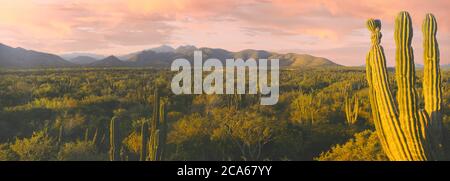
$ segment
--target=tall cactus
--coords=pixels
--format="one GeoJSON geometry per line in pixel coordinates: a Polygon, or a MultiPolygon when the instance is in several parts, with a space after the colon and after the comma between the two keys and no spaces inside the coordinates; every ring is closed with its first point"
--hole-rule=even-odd
{"type": "Polygon", "coordinates": [[[110,161],[116,161],[120,160],[120,154],[119,149],[120,145],[120,141],[118,129],[118,125],[116,117],[115,116],[111,119],[110,124],[110,151],[109,153],[110,161]]]}
{"type": "Polygon", "coordinates": [[[140,157],[140,161],[145,161],[147,158],[148,153],[147,155],[148,146],[147,142],[148,136],[148,124],[147,122],[143,122],[141,128],[141,148],[140,157]]]}
{"type": "MultiPolygon", "coordinates": [[[[371,47],[366,59],[367,71],[367,79],[369,84],[370,99],[375,126],[383,148],[390,160],[436,160],[440,159],[440,150],[435,146],[434,136],[441,133],[432,133],[435,131],[431,125],[433,117],[429,110],[419,110],[417,102],[417,93],[414,86],[415,80],[415,70],[413,56],[413,50],[411,46],[412,35],[413,35],[411,18],[407,12],[400,12],[395,21],[395,31],[394,35],[397,49],[396,52],[396,78],[398,87],[397,98],[398,106],[396,106],[388,82],[388,76],[384,51],[380,44],[382,35],[380,34],[381,24],[380,20],[368,19],[367,26],[371,33],[371,47]]],[[[437,90],[442,88],[440,84],[438,49],[435,38],[436,26],[436,21],[432,15],[427,15],[424,26],[424,29],[432,30],[425,34],[430,35],[424,39],[435,43],[424,43],[432,56],[426,55],[425,69],[429,69],[424,76],[424,94],[426,105],[433,111],[439,112],[436,105],[440,103],[440,96],[437,90]]],[[[437,132],[442,120],[436,116],[434,120],[437,132]]]]}
{"type": "Polygon", "coordinates": [[[352,125],[356,123],[358,118],[359,110],[359,101],[357,96],[356,95],[352,98],[354,99],[351,99],[348,97],[346,97],[345,102],[345,111],[347,123],[348,125],[352,125]],[[353,102],[351,101],[353,100],[353,102]]]}
{"type": "Polygon", "coordinates": [[[165,144],[166,136],[166,123],[165,104],[164,102],[160,100],[159,91],[156,87],[154,94],[154,103],[153,116],[151,124],[151,132],[149,144],[149,160],[153,161],[158,160],[162,160],[162,157],[165,144]]]}

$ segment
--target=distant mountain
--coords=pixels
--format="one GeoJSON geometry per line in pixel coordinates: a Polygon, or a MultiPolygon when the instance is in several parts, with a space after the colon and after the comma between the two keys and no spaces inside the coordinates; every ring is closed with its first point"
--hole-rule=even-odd
{"type": "Polygon", "coordinates": [[[128,60],[133,57],[137,55],[138,54],[149,51],[152,51],[156,53],[171,53],[175,51],[176,50],[172,47],[167,45],[163,45],[161,46],[152,48],[143,50],[141,51],[131,53],[119,56],[118,58],[122,60],[128,60]]]}
{"type": "Polygon", "coordinates": [[[225,63],[225,59],[235,59],[240,58],[245,60],[252,58],[256,60],[261,59],[280,59],[280,66],[286,68],[292,68],[296,69],[301,68],[332,67],[341,65],[339,65],[325,58],[317,57],[311,55],[290,53],[286,54],[281,54],[260,50],[252,50],[250,49],[237,52],[231,52],[223,49],[203,48],[198,49],[192,46],[185,47],[180,47],[171,52],[162,52],[160,53],[150,50],[143,51],[130,57],[126,62],[131,63],[128,65],[139,66],[169,67],[174,59],[184,58],[192,62],[193,60],[193,55],[195,50],[202,50],[203,60],[211,58],[216,58],[225,63]]]}
{"type": "Polygon", "coordinates": [[[70,59],[67,61],[80,65],[84,65],[92,63],[97,61],[97,59],[89,56],[77,56],[77,57],[70,59]]]}
{"type": "Polygon", "coordinates": [[[22,67],[26,68],[33,67],[62,67],[79,65],[97,67],[115,67],[119,66],[138,67],[148,66],[153,67],[168,68],[175,59],[183,58],[193,62],[194,50],[202,50],[203,60],[211,58],[219,59],[224,64],[227,59],[242,59],[246,60],[252,58],[256,60],[263,59],[280,59],[280,67],[292,69],[326,67],[330,67],[341,66],[327,59],[306,54],[299,54],[291,53],[283,54],[271,52],[263,50],[255,50],[249,49],[237,52],[232,52],[224,49],[214,48],[199,48],[189,45],[185,46],[181,46],[175,49],[169,46],[165,45],[158,47],[133,53],[118,57],[112,55],[105,58],[96,58],[104,56],[94,54],[84,53],[74,53],[61,55],[68,59],[66,60],[56,55],[17,48],[9,47],[0,43],[0,66],[5,67],[22,67]]]}
{"type": "Polygon", "coordinates": [[[327,67],[333,67],[342,66],[340,65],[335,63],[328,59],[321,57],[316,57],[311,55],[305,54],[301,54],[289,53],[287,54],[277,54],[273,55],[268,59],[278,58],[280,61],[280,66],[282,67],[295,68],[293,69],[304,68],[308,68],[327,67]]]}
{"type": "Polygon", "coordinates": [[[169,52],[158,53],[151,50],[147,50],[136,54],[130,57],[126,62],[130,64],[130,65],[139,66],[149,66],[162,67],[166,67],[170,66],[171,62],[173,61],[176,54],[169,52]]]}
{"type": "Polygon", "coordinates": [[[75,58],[78,57],[89,57],[99,60],[105,58],[106,56],[98,54],[88,53],[68,53],[66,54],[62,54],[59,56],[66,60],[70,60],[75,58]]]}
{"type": "Polygon", "coordinates": [[[98,67],[113,67],[128,66],[127,64],[116,57],[111,55],[101,60],[96,61],[89,64],[87,64],[87,66],[98,67]]]}
{"type": "Polygon", "coordinates": [[[198,49],[198,48],[192,45],[187,45],[183,46],[179,46],[176,50],[175,48],[175,52],[180,53],[184,54],[183,53],[187,54],[185,53],[193,52],[193,51],[198,49]]]}
{"type": "Polygon", "coordinates": [[[71,63],[56,55],[52,54],[35,51],[31,50],[27,50],[22,48],[16,48],[10,47],[0,43],[0,67],[17,68],[28,68],[51,67],[64,67],[71,66],[75,65],[71,63]]]}
{"type": "Polygon", "coordinates": [[[170,46],[166,45],[163,45],[161,46],[150,49],[151,50],[158,53],[162,53],[173,52],[176,50],[170,46]]]}

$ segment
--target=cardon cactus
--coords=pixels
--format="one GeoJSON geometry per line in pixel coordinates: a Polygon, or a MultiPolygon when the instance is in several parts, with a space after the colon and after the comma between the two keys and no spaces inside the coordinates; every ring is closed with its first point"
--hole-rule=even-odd
{"type": "Polygon", "coordinates": [[[148,153],[149,151],[149,157],[148,159],[152,161],[158,160],[162,160],[163,151],[165,146],[166,136],[167,131],[165,130],[167,129],[166,122],[165,104],[161,99],[159,95],[159,90],[155,88],[154,99],[154,103],[153,116],[151,124],[151,129],[148,153]]]}
{"type": "Polygon", "coordinates": [[[120,154],[119,150],[120,144],[120,139],[118,131],[118,125],[117,118],[115,117],[113,117],[110,122],[110,151],[109,153],[110,161],[116,161],[120,160],[120,154]]]}
{"type": "Polygon", "coordinates": [[[357,96],[356,95],[352,98],[354,99],[351,99],[348,97],[346,97],[345,102],[345,111],[347,123],[348,125],[352,125],[356,123],[358,118],[359,110],[359,101],[357,96]],[[353,100],[353,102],[351,101],[353,100]]]}
{"type": "Polygon", "coordinates": [[[371,33],[371,47],[366,59],[367,78],[370,89],[370,100],[375,126],[383,149],[390,160],[438,160],[442,158],[441,129],[442,120],[440,115],[442,99],[441,96],[442,88],[439,67],[439,52],[436,37],[437,24],[433,15],[428,14],[423,24],[425,60],[423,90],[425,101],[425,110],[420,110],[417,101],[417,93],[415,89],[415,68],[411,43],[413,33],[411,18],[407,12],[400,12],[395,21],[396,65],[396,79],[398,87],[397,98],[398,106],[396,105],[390,88],[388,84],[388,72],[386,66],[386,61],[383,48],[380,44],[381,40],[381,23],[379,20],[369,19],[367,25],[371,33]]]}

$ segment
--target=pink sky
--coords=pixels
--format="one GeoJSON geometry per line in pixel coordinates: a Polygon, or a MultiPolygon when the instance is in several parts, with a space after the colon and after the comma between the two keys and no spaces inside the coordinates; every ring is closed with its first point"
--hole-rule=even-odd
{"type": "Polygon", "coordinates": [[[327,58],[344,65],[359,65],[364,64],[365,55],[369,46],[369,34],[365,27],[365,20],[372,17],[382,19],[383,44],[386,50],[389,64],[393,64],[394,58],[393,21],[397,13],[402,10],[408,10],[413,18],[415,34],[413,44],[416,54],[416,62],[422,63],[422,36],[420,26],[426,12],[434,13],[438,20],[438,36],[441,52],[441,63],[450,64],[450,0],[364,0],[360,1],[352,0],[96,0],[0,0],[0,43],[59,54],[71,52],[89,52],[109,55],[114,54],[119,55],[165,44],[175,46],[190,44],[199,47],[223,48],[234,51],[245,49],[262,49],[281,52],[306,53],[327,58]]]}

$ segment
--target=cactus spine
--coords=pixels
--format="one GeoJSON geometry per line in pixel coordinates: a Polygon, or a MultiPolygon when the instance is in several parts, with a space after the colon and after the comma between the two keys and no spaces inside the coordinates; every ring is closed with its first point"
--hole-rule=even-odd
{"type": "Polygon", "coordinates": [[[164,102],[160,100],[159,91],[158,89],[155,89],[154,96],[154,103],[153,116],[151,124],[151,132],[149,144],[149,160],[153,161],[158,160],[162,160],[162,157],[165,144],[166,134],[166,121],[165,106],[164,102]]]}
{"type": "Polygon", "coordinates": [[[116,117],[113,117],[110,122],[110,156],[110,161],[118,161],[120,158],[120,153],[118,149],[119,149],[120,145],[120,139],[118,133],[118,125],[116,117]]]}
{"type": "Polygon", "coordinates": [[[353,98],[353,99],[348,98],[350,97],[346,97],[345,102],[345,111],[347,123],[348,125],[352,125],[356,123],[358,118],[359,110],[359,101],[357,96],[355,95],[353,98]],[[353,104],[352,101],[353,100],[353,104]]]}
{"type": "MultiPolygon", "coordinates": [[[[386,65],[386,60],[382,46],[380,45],[381,37],[381,23],[379,20],[369,19],[367,25],[371,33],[371,47],[367,57],[367,79],[369,84],[370,99],[375,126],[383,148],[390,160],[435,160],[440,159],[430,137],[433,131],[430,126],[431,121],[428,110],[423,111],[418,108],[417,101],[417,93],[414,86],[415,80],[415,70],[413,56],[413,50],[411,46],[412,34],[413,34],[411,18],[407,12],[400,12],[395,21],[395,33],[394,33],[396,45],[396,78],[398,87],[397,98],[398,106],[396,106],[388,83],[388,77],[386,65]]],[[[439,104],[439,99],[437,94],[430,94],[428,89],[434,90],[441,89],[441,85],[437,83],[431,84],[427,82],[440,82],[439,77],[439,65],[438,61],[437,44],[433,43],[428,49],[434,51],[434,59],[430,59],[428,64],[424,69],[433,69],[429,67],[434,67],[434,71],[425,75],[428,80],[423,83],[428,84],[424,89],[426,105],[432,104],[434,105],[439,104]]],[[[434,29],[429,25],[436,26],[435,19],[427,15],[425,22],[432,21],[433,23],[428,23],[424,29],[434,29]]],[[[430,39],[436,40],[434,35],[425,39],[430,39]]],[[[442,120],[436,120],[437,123],[442,120]]]]}

